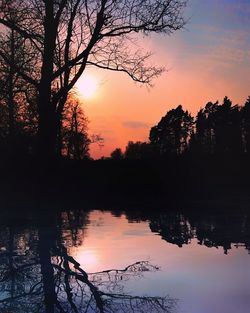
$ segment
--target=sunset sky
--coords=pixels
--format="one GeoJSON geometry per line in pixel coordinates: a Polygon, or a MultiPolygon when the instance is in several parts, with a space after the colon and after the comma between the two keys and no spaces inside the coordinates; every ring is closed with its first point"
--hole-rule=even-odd
{"type": "Polygon", "coordinates": [[[91,145],[91,156],[95,158],[108,155],[117,147],[124,149],[128,141],[146,141],[151,127],[157,123],[168,110],[180,104],[194,114],[209,101],[222,100],[226,94],[234,103],[243,104],[250,93],[250,37],[249,33],[250,27],[250,0],[189,0],[189,4],[185,14],[189,21],[184,30],[174,33],[171,37],[163,36],[153,36],[143,39],[143,47],[155,53],[151,63],[166,67],[167,71],[159,78],[154,80],[154,87],[149,89],[133,82],[125,74],[111,73],[106,71],[89,69],[85,75],[91,75],[97,83],[97,88],[93,96],[83,99],[83,108],[90,121],[89,128],[89,134],[102,134],[106,143],[102,149],[96,145],[91,145]]]}

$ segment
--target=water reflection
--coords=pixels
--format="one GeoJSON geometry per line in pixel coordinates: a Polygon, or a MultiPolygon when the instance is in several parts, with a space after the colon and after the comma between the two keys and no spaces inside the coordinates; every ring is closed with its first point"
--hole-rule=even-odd
{"type": "Polygon", "coordinates": [[[160,270],[147,261],[139,261],[122,269],[114,269],[93,273],[87,273],[81,264],[67,253],[71,246],[80,246],[84,237],[84,228],[88,221],[88,216],[84,211],[72,211],[52,213],[45,219],[40,216],[39,222],[34,229],[17,227],[13,225],[5,225],[1,227],[0,251],[0,306],[1,312],[44,312],[48,313],[61,312],[101,312],[171,312],[175,306],[175,301],[167,297],[156,297],[131,295],[124,292],[123,283],[131,279],[142,278],[144,272],[153,272],[160,270]]]}
{"type": "MultiPolygon", "coordinates": [[[[139,259],[132,261],[129,256],[129,248],[133,249],[136,256],[144,256],[141,251],[146,251],[155,245],[159,245],[159,256],[165,257],[162,247],[163,240],[179,248],[194,244],[206,247],[222,247],[226,255],[232,247],[243,246],[249,253],[250,249],[250,220],[248,212],[220,214],[191,211],[189,213],[157,211],[148,212],[142,211],[115,211],[107,215],[98,211],[92,212],[87,212],[83,210],[72,210],[60,211],[50,210],[49,212],[38,214],[20,222],[12,218],[1,219],[0,232],[0,311],[8,313],[31,312],[51,313],[86,312],[175,312],[178,308],[178,301],[168,284],[170,296],[164,296],[158,293],[163,284],[167,284],[158,274],[161,270],[157,263],[147,260],[139,259]],[[127,264],[122,268],[107,269],[114,264],[98,259],[98,250],[93,238],[92,245],[92,254],[85,240],[93,237],[90,232],[90,223],[95,229],[96,242],[100,242],[102,253],[106,248],[106,253],[111,259],[115,258],[113,253],[114,245],[121,244],[121,238],[117,238],[118,233],[127,244],[119,255],[120,260],[116,264],[127,264]],[[156,237],[150,237],[145,228],[161,237],[161,245],[156,237]],[[143,284],[147,284],[148,295],[143,294],[143,284]],[[134,290],[131,286],[131,281],[134,286],[141,286],[140,292],[134,290]],[[153,283],[152,274],[158,279],[156,287],[153,283]],[[91,264],[98,271],[90,271],[91,264]],[[136,227],[130,223],[136,223],[136,227]],[[139,280],[143,282],[138,285],[139,280]]],[[[183,275],[183,281],[188,279],[187,274],[183,275]]],[[[172,276],[168,276],[169,284],[172,276]]]]}
{"type": "Polygon", "coordinates": [[[157,212],[157,214],[144,214],[139,220],[137,212],[132,212],[126,213],[129,221],[148,220],[151,231],[160,235],[163,240],[181,247],[184,245],[190,244],[192,239],[197,238],[199,244],[208,247],[222,247],[226,255],[231,248],[233,243],[236,247],[243,246],[250,252],[250,217],[248,211],[240,211],[218,212],[220,213],[213,212],[199,211],[199,212],[190,210],[188,213],[178,212],[157,212]]]}

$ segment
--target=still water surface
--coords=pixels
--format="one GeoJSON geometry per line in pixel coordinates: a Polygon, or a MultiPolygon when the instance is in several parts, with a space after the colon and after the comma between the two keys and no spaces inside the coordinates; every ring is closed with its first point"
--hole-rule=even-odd
{"type": "Polygon", "coordinates": [[[162,312],[193,313],[250,313],[250,219],[246,213],[224,215],[214,214],[184,214],[180,212],[154,212],[154,214],[137,211],[131,213],[93,210],[89,212],[79,210],[51,213],[46,217],[33,218],[23,221],[10,219],[1,222],[0,240],[0,313],[57,312],[162,312]]]}

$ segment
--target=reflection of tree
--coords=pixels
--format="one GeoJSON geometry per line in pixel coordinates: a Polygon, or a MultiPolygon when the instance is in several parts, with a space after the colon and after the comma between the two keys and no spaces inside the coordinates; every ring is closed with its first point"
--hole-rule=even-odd
{"type": "Polygon", "coordinates": [[[156,232],[160,234],[162,238],[163,239],[169,242],[177,245],[181,248],[183,244],[186,244],[191,243],[190,242],[193,237],[193,233],[189,224],[187,220],[182,214],[176,213],[170,213],[168,214],[162,214],[157,218],[151,220],[150,223],[150,227],[152,231],[152,232],[156,232]]]}
{"type": "MultiPolygon", "coordinates": [[[[175,301],[166,297],[158,297],[136,296],[128,294],[124,291],[124,286],[127,281],[136,278],[142,278],[145,271],[158,271],[158,268],[145,261],[135,263],[121,270],[114,269],[90,274],[86,273],[75,259],[69,255],[67,249],[62,243],[65,240],[62,235],[63,231],[82,227],[88,220],[85,214],[80,211],[68,211],[63,214],[51,213],[47,222],[48,226],[44,227],[44,220],[39,222],[36,230],[32,231],[25,229],[18,231],[13,225],[0,229],[3,236],[0,240],[1,251],[0,256],[0,311],[18,313],[24,312],[28,313],[37,312],[56,313],[101,312],[172,312],[175,306],[175,301]]],[[[72,239],[72,244],[77,245],[78,240],[72,239]]],[[[74,238],[75,232],[70,232],[74,238]]]]}
{"type": "Polygon", "coordinates": [[[59,285],[57,288],[64,292],[65,296],[61,298],[63,308],[67,307],[66,312],[141,312],[171,312],[175,305],[175,301],[166,297],[133,296],[124,292],[122,283],[132,278],[138,277],[142,277],[143,272],[148,271],[156,271],[158,268],[145,261],[136,263],[129,266],[122,270],[110,270],[96,273],[92,273],[88,275],[72,257],[68,256],[65,249],[61,257],[61,262],[62,266],[54,264],[56,270],[56,276],[61,278],[59,285]],[[78,297],[80,293],[82,297],[78,297]]]}
{"type": "Polygon", "coordinates": [[[36,243],[36,233],[30,230],[30,232],[18,233],[14,232],[14,226],[5,227],[1,235],[0,272],[0,291],[1,295],[0,300],[0,312],[36,312],[41,305],[42,283],[39,274],[38,261],[37,257],[32,249],[33,249],[36,243]]]}
{"type": "MultiPolygon", "coordinates": [[[[149,225],[152,232],[158,233],[165,241],[178,245],[180,248],[185,244],[190,244],[193,238],[197,238],[199,244],[208,247],[222,247],[226,255],[234,243],[235,247],[243,246],[250,252],[250,218],[248,213],[230,213],[224,214],[196,211],[191,210],[182,215],[180,212],[163,212],[157,215],[148,214],[149,225]]],[[[128,219],[138,221],[138,215],[134,216],[128,213],[128,219]]],[[[145,214],[143,214],[143,218],[140,220],[145,220],[145,214]]]]}
{"type": "Polygon", "coordinates": [[[72,246],[79,246],[81,245],[86,231],[85,226],[89,223],[88,216],[88,212],[83,211],[83,210],[76,209],[74,210],[68,210],[61,213],[60,217],[57,222],[61,229],[61,233],[63,237],[62,239],[65,244],[67,247],[72,246]]]}
{"type": "Polygon", "coordinates": [[[250,234],[250,220],[248,214],[235,214],[228,212],[228,214],[196,214],[190,215],[189,220],[192,228],[196,229],[196,236],[198,240],[199,244],[204,245],[208,247],[223,247],[224,252],[226,255],[231,248],[233,243],[237,247],[243,245],[249,252],[250,234]]]}

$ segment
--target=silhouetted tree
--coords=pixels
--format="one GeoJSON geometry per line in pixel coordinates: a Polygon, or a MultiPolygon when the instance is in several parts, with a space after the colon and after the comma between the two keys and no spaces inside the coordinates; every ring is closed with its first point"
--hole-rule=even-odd
{"type": "Polygon", "coordinates": [[[215,146],[215,152],[220,155],[227,155],[225,154],[231,155],[234,153],[240,153],[242,145],[240,118],[239,110],[238,106],[232,106],[232,102],[226,97],[225,97],[222,105],[218,105],[216,111],[212,116],[214,124],[215,146]]]}
{"type": "Polygon", "coordinates": [[[244,141],[244,151],[250,154],[250,95],[241,111],[242,121],[243,143],[244,141]]]}
{"type": "Polygon", "coordinates": [[[126,159],[141,159],[142,157],[142,151],[141,147],[142,143],[140,142],[135,142],[129,141],[125,150],[125,152],[124,154],[126,159]]]}
{"type": "Polygon", "coordinates": [[[189,112],[183,110],[181,104],[175,109],[173,109],[167,112],[167,113],[156,126],[152,127],[150,133],[149,137],[151,144],[159,148],[160,154],[163,155],[168,154],[179,155],[187,150],[189,140],[191,136],[193,128],[193,119],[189,112]]]}
{"type": "Polygon", "coordinates": [[[195,131],[192,137],[191,149],[196,149],[195,153],[202,154],[207,154],[207,155],[215,153],[216,139],[215,141],[215,118],[218,107],[218,102],[214,103],[208,102],[203,110],[201,108],[197,115],[195,123],[195,131]]]}
{"type": "Polygon", "coordinates": [[[124,153],[124,157],[127,159],[152,159],[156,157],[157,157],[157,151],[156,147],[149,143],[145,142],[141,142],[139,141],[135,142],[129,141],[126,148],[124,153]]]}
{"type": "Polygon", "coordinates": [[[225,97],[221,106],[218,102],[214,103],[210,102],[202,109],[197,113],[195,132],[192,138],[192,149],[196,149],[196,152],[209,155],[214,154],[226,156],[230,156],[242,153],[243,151],[242,131],[241,112],[238,105],[233,106],[231,101],[226,97],[225,97]]]}
{"type": "Polygon", "coordinates": [[[0,35],[0,42],[1,50],[4,55],[0,54],[0,64],[1,68],[0,72],[1,88],[0,92],[1,120],[1,137],[5,139],[6,144],[3,152],[7,152],[9,154],[17,153],[21,154],[20,149],[27,152],[30,145],[29,138],[31,135],[31,130],[34,126],[34,120],[30,123],[34,113],[31,109],[30,102],[27,101],[26,95],[30,94],[29,98],[31,98],[32,92],[29,85],[25,82],[15,69],[17,66],[30,73],[33,60],[30,60],[31,55],[28,56],[27,50],[25,46],[25,41],[15,30],[11,29],[4,35],[0,35]]]}
{"type": "Polygon", "coordinates": [[[122,160],[123,158],[123,154],[121,149],[120,148],[116,148],[112,153],[111,151],[111,158],[115,160],[122,160]]]}
{"type": "Polygon", "coordinates": [[[62,139],[62,150],[63,154],[70,158],[78,160],[89,157],[89,146],[91,142],[88,136],[87,131],[87,125],[88,121],[82,109],[78,100],[71,98],[71,100],[67,102],[63,113],[62,120],[61,141],[62,139]]]}

